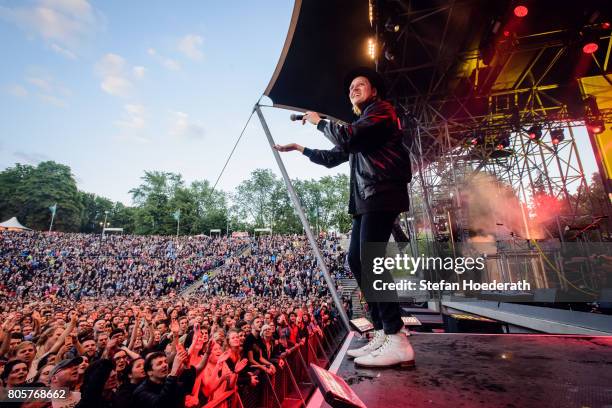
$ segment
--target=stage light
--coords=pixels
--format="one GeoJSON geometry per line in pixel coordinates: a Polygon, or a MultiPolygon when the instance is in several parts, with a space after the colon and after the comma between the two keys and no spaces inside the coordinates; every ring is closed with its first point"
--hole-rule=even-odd
{"type": "Polygon", "coordinates": [[[509,37],[511,33],[510,32],[509,30],[504,30],[503,33],[504,37],[509,37]]]}
{"type": "Polygon", "coordinates": [[[592,41],[589,41],[583,44],[582,51],[586,54],[591,54],[595,53],[598,49],[598,45],[597,43],[592,41]]]}
{"type": "Polygon", "coordinates": [[[528,136],[530,140],[532,140],[536,141],[540,139],[542,135],[542,127],[539,125],[534,125],[529,128],[528,132],[528,136]]]}
{"type": "Polygon", "coordinates": [[[600,39],[598,32],[591,30],[588,30],[581,32],[581,42],[580,44],[582,48],[583,53],[588,54],[592,54],[596,52],[599,48],[598,44],[600,39]]]}
{"type": "Polygon", "coordinates": [[[605,129],[605,125],[601,115],[600,109],[599,109],[596,98],[592,95],[588,95],[584,100],[585,106],[585,124],[588,130],[593,134],[598,134],[602,133],[605,129]]]}
{"type": "Polygon", "coordinates": [[[368,38],[368,54],[372,60],[376,58],[376,42],[374,39],[370,38],[369,40],[368,38]]]}
{"type": "Polygon", "coordinates": [[[552,144],[556,146],[561,143],[564,139],[564,134],[563,129],[558,128],[556,129],[551,130],[551,138],[552,144]]]}
{"type": "Polygon", "coordinates": [[[587,127],[590,132],[594,134],[598,134],[602,133],[605,129],[605,125],[603,120],[601,119],[595,119],[587,122],[587,127]]]}
{"type": "Polygon", "coordinates": [[[467,138],[469,145],[474,146],[484,145],[485,143],[485,136],[481,131],[478,131],[474,132],[469,132],[467,136],[467,138]]]}
{"type": "Polygon", "coordinates": [[[611,25],[610,26],[610,22],[603,22],[601,25],[602,29],[606,29],[605,30],[609,29],[611,25]]]}
{"type": "Polygon", "coordinates": [[[509,147],[510,145],[510,134],[508,133],[502,133],[497,141],[496,150],[502,150],[509,147]]]}
{"type": "Polygon", "coordinates": [[[514,15],[520,18],[525,17],[528,13],[528,9],[527,7],[523,5],[519,5],[514,8],[514,15]]]}
{"type": "Polygon", "coordinates": [[[400,31],[400,25],[394,22],[393,21],[391,18],[388,18],[385,24],[385,27],[386,31],[396,33],[400,31]]]}

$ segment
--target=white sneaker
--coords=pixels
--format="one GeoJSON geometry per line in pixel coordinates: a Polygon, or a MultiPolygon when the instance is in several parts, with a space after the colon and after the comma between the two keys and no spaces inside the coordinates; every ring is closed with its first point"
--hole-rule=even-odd
{"type": "Polygon", "coordinates": [[[386,339],[383,345],[369,354],[355,359],[355,364],[359,366],[368,367],[390,367],[394,366],[409,367],[414,366],[414,351],[406,335],[400,332],[392,335],[386,335],[386,339]]]}
{"type": "Polygon", "coordinates": [[[347,355],[352,358],[364,356],[369,354],[373,351],[377,349],[382,346],[385,341],[386,337],[384,330],[376,330],[375,334],[371,340],[364,346],[360,348],[356,349],[348,350],[347,355]]]}

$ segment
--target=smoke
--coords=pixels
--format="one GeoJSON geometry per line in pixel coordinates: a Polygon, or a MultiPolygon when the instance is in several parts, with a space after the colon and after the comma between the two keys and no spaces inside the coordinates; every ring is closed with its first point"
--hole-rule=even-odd
{"type": "MultiPolygon", "coordinates": [[[[511,187],[499,181],[489,174],[483,173],[476,173],[466,181],[465,185],[462,189],[462,202],[466,210],[470,231],[478,236],[470,238],[470,242],[493,242],[497,240],[510,240],[514,238],[527,239],[540,239],[545,237],[545,231],[540,217],[530,218],[529,210],[525,204],[520,201],[511,187]]],[[[547,209],[552,210],[552,206],[547,202],[547,209]]]]}

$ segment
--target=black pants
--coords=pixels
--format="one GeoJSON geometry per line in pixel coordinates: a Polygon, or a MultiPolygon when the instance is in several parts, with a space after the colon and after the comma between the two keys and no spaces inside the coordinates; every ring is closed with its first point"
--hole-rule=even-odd
{"type": "MultiPolygon", "coordinates": [[[[364,261],[365,257],[364,247],[367,242],[388,242],[394,222],[398,214],[395,212],[373,212],[356,216],[353,220],[351,236],[348,257],[349,266],[359,285],[362,289],[363,274],[373,274],[371,264],[366,269],[364,261]]],[[[400,308],[396,293],[394,302],[374,302],[369,300],[366,294],[366,298],[375,330],[379,330],[384,329],[385,334],[394,334],[400,331],[403,327],[400,308]]]]}

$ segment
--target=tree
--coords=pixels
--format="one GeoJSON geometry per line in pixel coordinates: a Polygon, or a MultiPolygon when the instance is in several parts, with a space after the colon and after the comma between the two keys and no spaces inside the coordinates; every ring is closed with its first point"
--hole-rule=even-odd
{"type": "Polygon", "coordinates": [[[348,212],[349,195],[350,191],[349,178],[346,174],[338,174],[334,176],[326,176],[320,179],[319,182],[321,193],[321,202],[320,200],[322,226],[327,230],[333,228],[341,232],[347,232],[351,227],[352,220],[348,212]]]}
{"type": "Polygon", "coordinates": [[[251,174],[249,179],[245,180],[239,184],[233,197],[233,200],[236,204],[239,215],[248,220],[254,223],[255,227],[265,227],[272,226],[274,222],[274,213],[278,210],[277,206],[278,192],[278,180],[271,170],[267,169],[256,169],[251,174]]]}
{"type": "Polygon", "coordinates": [[[110,200],[92,193],[79,192],[79,195],[82,206],[81,220],[80,227],[80,232],[91,233],[96,232],[101,232],[102,224],[106,218],[107,222],[112,222],[112,215],[115,204],[110,200]],[[108,212],[108,217],[106,212],[108,212]]]}
{"type": "Polygon", "coordinates": [[[26,214],[18,198],[15,193],[18,187],[27,181],[30,177],[35,168],[29,165],[23,165],[18,163],[13,167],[9,167],[0,173],[0,216],[2,220],[15,216],[19,218],[23,221],[26,214]]]}
{"type": "Polygon", "coordinates": [[[177,209],[172,206],[174,198],[178,190],[184,188],[184,182],[181,175],[175,173],[154,171],[145,171],[145,175],[141,178],[143,181],[139,186],[129,191],[138,209],[135,213],[135,234],[159,234],[170,235],[176,232],[176,222],[172,216],[177,209]]]}
{"type": "Polygon", "coordinates": [[[227,226],[228,209],[227,197],[224,191],[217,190],[213,190],[208,180],[196,181],[192,182],[190,188],[195,200],[197,219],[194,225],[193,233],[207,233],[212,229],[218,229],[225,230],[227,226]]]}
{"type": "Polygon", "coordinates": [[[48,161],[39,163],[36,167],[19,165],[5,170],[0,178],[0,191],[2,191],[2,210],[4,215],[16,216],[28,227],[41,230],[48,229],[51,218],[50,206],[57,204],[57,210],[54,222],[54,230],[65,231],[79,231],[81,222],[82,205],[76,183],[69,167],[52,161],[48,161]]]}
{"type": "Polygon", "coordinates": [[[119,202],[116,202],[109,215],[108,221],[110,225],[118,227],[123,228],[124,233],[129,234],[134,234],[136,229],[136,220],[135,216],[137,209],[133,207],[128,207],[123,204],[119,202]]]}
{"type": "MultiPolygon", "coordinates": [[[[303,229],[283,180],[277,177],[268,169],[257,169],[235,189],[230,206],[228,193],[214,189],[207,180],[195,181],[186,186],[180,174],[155,171],[146,171],[139,186],[130,190],[135,206],[129,207],[96,194],[79,191],[69,166],[51,162],[44,162],[36,166],[17,164],[0,172],[0,215],[4,219],[16,216],[29,227],[41,230],[48,229],[51,218],[49,207],[57,203],[57,211],[53,230],[93,233],[100,233],[105,218],[109,226],[123,228],[124,233],[172,235],[176,233],[176,221],[172,215],[180,209],[181,234],[193,234],[208,233],[211,229],[251,230],[256,227],[269,227],[278,234],[302,233],[303,229]]],[[[333,177],[328,176],[318,180],[294,180],[293,184],[311,226],[317,231],[333,229],[344,231],[349,230],[351,220],[347,212],[349,189],[348,176],[339,174],[333,177]]]]}

